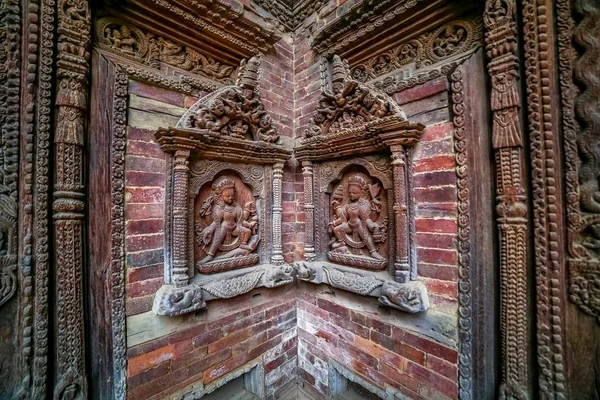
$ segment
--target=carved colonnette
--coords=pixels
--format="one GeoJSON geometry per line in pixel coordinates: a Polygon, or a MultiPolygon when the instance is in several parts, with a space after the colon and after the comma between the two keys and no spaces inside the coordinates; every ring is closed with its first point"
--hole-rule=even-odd
{"type": "Polygon", "coordinates": [[[524,179],[524,164],[522,130],[519,116],[520,98],[517,82],[519,62],[517,55],[516,18],[516,1],[488,1],[484,15],[485,33],[488,62],[488,70],[491,80],[492,144],[495,153],[496,183],[497,187],[496,208],[499,234],[501,289],[502,380],[500,396],[522,399],[529,398],[527,390],[529,372],[528,363],[527,328],[527,222],[527,197],[524,179]]]}
{"type": "Polygon", "coordinates": [[[156,295],[153,310],[160,315],[178,315],[206,307],[205,300],[234,297],[259,286],[272,287],[291,282],[293,269],[289,266],[275,266],[283,263],[281,236],[281,205],[283,164],[292,153],[278,144],[279,138],[257,92],[260,60],[255,57],[243,66],[237,85],[223,87],[201,99],[183,115],[176,127],[158,130],[154,138],[169,157],[167,164],[171,165],[167,193],[167,216],[166,225],[165,284],[156,295]],[[253,268],[247,272],[222,273],[243,268],[253,268]]]}
{"type": "Polygon", "coordinates": [[[53,214],[55,229],[54,234],[56,269],[56,311],[57,329],[56,352],[57,359],[56,366],[57,376],[54,391],[55,398],[87,398],[87,383],[85,377],[83,298],[82,284],[83,270],[83,241],[84,195],[83,152],[89,69],[89,51],[91,23],[91,13],[86,1],[61,0],[58,4],[58,30],[57,79],[55,145],[55,172],[53,214]]]}
{"type": "MultiPolygon", "coordinates": [[[[305,181],[305,211],[308,230],[305,245],[305,263],[296,265],[300,279],[318,283],[326,282],[335,287],[335,281],[327,271],[336,264],[374,271],[389,270],[377,276],[393,275],[393,281],[384,283],[382,291],[368,291],[364,293],[351,286],[340,288],[362,294],[376,295],[383,304],[411,312],[425,311],[428,307],[427,293],[424,286],[416,280],[416,260],[412,258],[410,231],[410,208],[408,204],[411,200],[407,164],[411,162],[406,149],[417,143],[424,126],[409,123],[401,110],[391,99],[351,78],[346,65],[337,55],[333,57],[331,77],[331,90],[324,91],[303,140],[294,150],[296,157],[302,162],[305,181]]],[[[350,278],[348,270],[339,273],[350,278]]]]}

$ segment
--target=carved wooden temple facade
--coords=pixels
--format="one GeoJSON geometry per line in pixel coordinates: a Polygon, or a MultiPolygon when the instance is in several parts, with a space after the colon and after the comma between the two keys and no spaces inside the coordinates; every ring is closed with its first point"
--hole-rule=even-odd
{"type": "Polygon", "coordinates": [[[97,0],[0,0],[0,399],[441,399],[600,399],[600,4],[597,0],[97,0]]]}

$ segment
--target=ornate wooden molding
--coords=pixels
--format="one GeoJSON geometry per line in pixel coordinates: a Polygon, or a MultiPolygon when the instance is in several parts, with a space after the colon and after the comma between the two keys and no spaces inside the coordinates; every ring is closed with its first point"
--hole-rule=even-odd
{"type": "Polygon", "coordinates": [[[0,125],[2,129],[0,140],[0,307],[13,297],[17,291],[17,266],[18,180],[19,140],[20,118],[19,107],[21,87],[20,76],[21,55],[20,50],[21,44],[20,9],[18,1],[8,1],[0,5],[0,50],[0,64],[2,71],[0,75],[0,125]]]}
{"type": "Polygon", "coordinates": [[[470,244],[470,200],[469,196],[470,184],[468,165],[468,151],[467,134],[465,125],[464,82],[464,77],[461,69],[457,69],[449,77],[452,100],[452,116],[454,128],[454,144],[456,155],[456,160],[458,215],[458,247],[459,277],[460,281],[459,288],[459,321],[460,333],[459,382],[459,398],[464,400],[471,399],[473,394],[472,335],[471,271],[470,244]]]}
{"type": "Polygon", "coordinates": [[[86,0],[60,0],[58,4],[58,30],[57,79],[55,143],[55,172],[53,214],[55,227],[54,236],[56,271],[56,306],[55,310],[57,323],[56,356],[56,379],[53,396],[58,399],[67,398],[87,399],[87,387],[84,351],[83,281],[83,236],[84,196],[83,150],[86,120],[89,65],[89,50],[91,26],[91,13],[86,0]]]}
{"type": "Polygon", "coordinates": [[[329,2],[326,0],[303,0],[295,2],[296,1],[274,0],[257,0],[257,3],[276,18],[282,24],[284,29],[289,31],[293,31],[300,27],[306,19],[316,12],[329,2]]]}
{"type": "Polygon", "coordinates": [[[518,69],[516,25],[516,0],[489,0],[486,4],[484,18],[486,46],[488,59],[488,71],[491,80],[492,144],[495,153],[497,189],[496,208],[499,233],[501,290],[502,382],[500,389],[500,396],[518,399],[526,399],[528,383],[527,306],[527,216],[526,193],[523,184],[523,161],[521,124],[519,117],[520,98],[517,83],[518,69]]]}
{"type": "Polygon", "coordinates": [[[19,398],[28,398],[41,399],[46,397],[48,361],[48,318],[49,249],[48,208],[49,200],[50,152],[49,154],[52,111],[54,51],[53,37],[56,25],[56,4],[54,0],[30,0],[27,5],[26,47],[24,70],[28,71],[25,79],[26,89],[23,93],[24,114],[21,118],[26,121],[21,130],[25,145],[21,200],[24,212],[20,217],[20,236],[22,240],[22,247],[19,252],[23,277],[21,311],[21,366],[23,378],[18,394],[19,398]]]}
{"type": "Polygon", "coordinates": [[[393,71],[403,68],[402,78],[406,79],[408,74],[415,75],[424,72],[441,63],[449,63],[458,58],[464,58],[477,49],[481,45],[482,25],[481,17],[477,15],[456,19],[408,41],[401,41],[385,52],[377,52],[366,60],[352,65],[351,72],[353,79],[362,82],[374,80],[384,75],[385,81],[380,81],[382,89],[394,83],[390,80],[402,79],[393,75],[393,71]],[[410,71],[405,71],[406,67],[410,71]]]}
{"type": "Polygon", "coordinates": [[[387,14],[367,23],[371,18],[375,17],[388,7],[396,2],[392,0],[383,0],[373,4],[365,4],[365,2],[360,2],[345,14],[326,26],[321,28],[316,31],[310,43],[311,47],[320,53],[328,52],[324,55],[329,57],[337,52],[344,46],[365,35],[376,27],[382,25],[384,21],[388,21],[395,15],[401,15],[408,9],[416,5],[420,1],[402,0],[392,12],[392,14],[387,14]],[[359,33],[357,32],[352,36],[340,43],[340,39],[355,28],[366,22],[367,24],[359,33]]]}
{"type": "MultiPolygon", "coordinates": [[[[597,133],[600,125],[600,119],[596,116],[599,103],[598,96],[600,89],[598,84],[597,55],[600,48],[600,38],[597,33],[600,22],[600,8],[594,1],[576,0],[573,4],[575,22],[572,37],[576,49],[563,46],[565,53],[561,64],[564,76],[573,73],[575,83],[579,89],[579,93],[573,97],[574,88],[563,94],[563,102],[567,100],[567,116],[565,134],[565,156],[570,162],[567,166],[567,190],[569,233],[568,239],[570,284],[569,289],[570,299],[584,311],[600,320],[600,308],[597,301],[598,296],[593,289],[600,281],[600,254],[595,245],[599,240],[598,228],[600,224],[600,185],[598,179],[600,168],[600,157],[595,149],[598,143],[597,133]],[[573,56],[574,50],[578,53],[572,65],[569,56],[573,56]],[[574,125],[573,116],[579,125],[574,125]]],[[[571,21],[565,11],[565,23],[571,21]]],[[[563,86],[568,84],[566,77],[563,86]]]]}
{"type": "Polygon", "coordinates": [[[562,189],[558,178],[561,174],[560,161],[558,157],[559,137],[557,133],[557,115],[553,110],[558,107],[552,96],[555,85],[550,77],[554,75],[552,42],[554,36],[547,33],[552,29],[548,23],[553,17],[553,1],[523,0],[523,28],[528,122],[531,153],[531,168],[533,215],[536,287],[537,291],[537,330],[540,395],[545,398],[565,399],[565,389],[564,301],[565,297],[564,280],[563,232],[560,221],[561,217],[562,189]]]}
{"type": "Polygon", "coordinates": [[[203,54],[187,46],[169,39],[148,32],[114,17],[103,17],[94,22],[94,30],[96,43],[98,47],[160,70],[162,63],[215,80],[225,85],[233,84],[236,74],[237,66],[216,61],[211,57],[203,54]]]}

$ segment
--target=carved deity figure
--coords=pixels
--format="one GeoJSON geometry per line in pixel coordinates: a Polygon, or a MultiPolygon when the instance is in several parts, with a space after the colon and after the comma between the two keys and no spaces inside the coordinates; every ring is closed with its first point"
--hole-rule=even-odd
{"type": "Polygon", "coordinates": [[[197,243],[203,246],[206,256],[198,263],[199,267],[212,261],[218,262],[231,258],[247,256],[257,248],[259,239],[257,233],[258,218],[256,214],[256,207],[254,201],[246,202],[243,208],[237,201],[236,196],[235,181],[224,175],[212,184],[212,192],[202,205],[199,212],[200,217],[206,217],[210,214],[212,222],[203,228],[199,226],[196,227],[197,243]]]}
{"type": "Polygon", "coordinates": [[[377,198],[381,189],[377,183],[371,185],[360,174],[355,174],[349,177],[347,185],[347,201],[343,204],[343,189],[340,185],[333,196],[332,205],[334,217],[330,225],[334,238],[331,247],[332,253],[352,254],[350,248],[359,250],[367,248],[370,258],[377,260],[385,260],[379,252],[376,244],[385,241],[385,226],[380,225],[371,219],[371,212],[377,209],[377,198]]]}

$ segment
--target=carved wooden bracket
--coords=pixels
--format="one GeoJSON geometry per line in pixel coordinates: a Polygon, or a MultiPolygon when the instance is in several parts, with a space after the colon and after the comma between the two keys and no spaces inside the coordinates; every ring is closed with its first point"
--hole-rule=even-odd
{"type": "MultiPolygon", "coordinates": [[[[381,303],[410,312],[424,311],[428,308],[427,291],[417,280],[416,259],[410,250],[412,241],[410,206],[411,200],[407,163],[411,163],[411,148],[419,141],[424,125],[410,123],[400,108],[386,95],[350,78],[347,67],[340,57],[334,56],[332,66],[331,89],[324,90],[303,141],[293,151],[303,165],[306,230],[304,257],[307,263],[297,267],[299,278],[316,283],[328,283],[332,286],[359,293],[352,288],[332,283],[329,271],[336,265],[319,261],[325,258],[334,264],[374,271],[389,269],[389,273],[373,272],[369,275],[358,275],[378,282],[386,289],[382,292],[376,291],[381,303]],[[394,281],[385,281],[384,277],[392,274],[394,281]]],[[[349,269],[337,269],[335,273],[345,276],[344,280],[355,280],[349,269]]]]}
{"type": "Polygon", "coordinates": [[[165,241],[165,284],[156,295],[153,310],[160,315],[179,315],[206,307],[206,300],[235,297],[260,286],[274,287],[293,281],[293,267],[283,265],[281,231],[283,165],[292,152],[277,144],[279,138],[257,92],[259,59],[254,58],[244,65],[238,85],[225,87],[201,99],[184,114],[175,128],[157,130],[155,139],[168,156],[169,173],[167,185],[165,241]]]}

